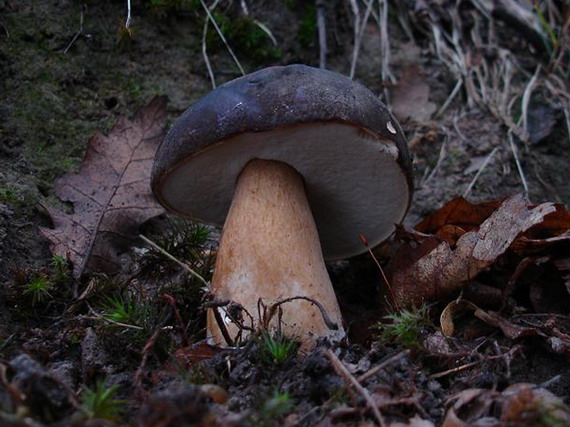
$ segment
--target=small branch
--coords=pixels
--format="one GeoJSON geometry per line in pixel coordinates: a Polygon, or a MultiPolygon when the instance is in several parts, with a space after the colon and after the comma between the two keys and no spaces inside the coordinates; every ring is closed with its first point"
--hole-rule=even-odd
{"type": "Polygon", "coordinates": [[[431,375],[427,378],[433,379],[440,378],[445,376],[463,371],[476,365],[480,363],[480,361],[476,361],[474,362],[468,363],[455,368],[450,369],[434,374],[431,375]]]}
{"type": "Polygon", "coordinates": [[[222,41],[227,49],[242,75],[245,75],[245,72],[242,66],[221,30],[218,25],[213,16],[210,10],[203,0],[199,0],[202,6],[206,12],[209,20],[211,21],[219,36],[222,41]]]}
{"type": "Polygon", "coordinates": [[[440,109],[435,113],[434,117],[437,118],[442,116],[443,114],[447,109],[463,85],[463,80],[459,79],[448,97],[440,109]]]}
{"type": "Polygon", "coordinates": [[[410,354],[410,350],[405,350],[395,355],[390,357],[360,376],[359,376],[357,381],[362,382],[374,375],[389,365],[396,361],[408,356],[410,354]]]}
{"type": "Polygon", "coordinates": [[[518,154],[518,150],[514,142],[513,133],[510,129],[507,134],[509,142],[510,147],[516,164],[519,175],[527,197],[529,192],[528,185],[519,158],[518,154]]]}
{"type": "Polygon", "coordinates": [[[316,0],[317,18],[318,33],[319,45],[319,67],[326,70],[326,59],[328,52],[327,38],[326,21],[326,4],[324,0],[316,0]]]}
{"type": "Polygon", "coordinates": [[[536,69],[534,74],[527,85],[523,93],[522,102],[521,100],[522,106],[522,116],[521,114],[522,122],[522,127],[525,132],[528,133],[528,107],[532,95],[532,91],[533,91],[536,85],[537,80],[541,70],[541,65],[539,64],[536,69]]]}
{"type": "Polygon", "coordinates": [[[364,245],[374,261],[380,272],[392,298],[392,300],[397,311],[400,311],[401,309],[392,287],[385,274],[378,260],[374,254],[369,246],[366,238],[363,234],[359,234],[359,238],[364,245]]]}
{"type": "Polygon", "coordinates": [[[139,233],[139,238],[140,238],[154,249],[158,251],[174,262],[181,266],[184,269],[200,281],[208,288],[210,287],[209,283],[198,273],[185,263],[179,260],[145,236],[139,233]]]}
{"type": "Polygon", "coordinates": [[[334,330],[338,330],[339,326],[334,322],[330,318],[327,313],[324,307],[319,302],[314,299],[304,296],[295,296],[280,300],[268,307],[269,314],[268,319],[263,319],[267,326],[274,315],[276,311],[281,305],[292,301],[301,299],[309,302],[315,305],[320,311],[324,322],[329,329],[334,330]]]}
{"type": "MultiPolygon", "coordinates": [[[[72,39],[64,50],[62,54],[66,54],[71,47],[82,33],[83,32],[84,24],[84,12],[83,7],[82,5],[80,12],[80,27],[78,31],[75,34],[72,39]]],[[[129,2],[129,8],[130,8],[130,0],[129,2]]],[[[130,13],[130,9],[129,9],[129,13],[130,13]]]]}
{"type": "Polygon", "coordinates": [[[368,406],[372,411],[379,425],[383,427],[386,425],[380,412],[377,406],[366,388],[363,387],[359,382],[348,370],[338,358],[331,349],[327,349],[327,355],[332,364],[334,369],[337,373],[340,376],[354,387],[357,391],[366,401],[368,406]]]}
{"type": "Polygon", "coordinates": [[[129,29],[131,21],[131,0],[127,0],[127,15],[125,23],[125,28],[129,29]]]}
{"type": "Polygon", "coordinates": [[[484,162],[479,169],[471,182],[468,187],[465,191],[462,197],[465,199],[475,184],[482,172],[486,167],[492,158],[498,150],[498,147],[495,147],[487,157],[484,162]]]}

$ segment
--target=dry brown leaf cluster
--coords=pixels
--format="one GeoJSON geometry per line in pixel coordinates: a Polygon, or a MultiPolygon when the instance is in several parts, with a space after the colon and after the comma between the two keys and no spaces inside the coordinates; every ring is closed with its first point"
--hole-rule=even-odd
{"type": "MultiPolygon", "coordinates": [[[[551,203],[546,203],[531,207],[522,195],[515,195],[501,202],[491,202],[473,205],[461,198],[455,199],[420,223],[415,230],[400,230],[398,236],[403,242],[389,268],[389,276],[396,299],[401,306],[419,305],[423,302],[437,300],[459,289],[492,265],[510,249],[520,258],[554,253],[556,245],[570,243],[570,215],[562,206],[551,203]]],[[[566,265],[562,260],[562,268],[566,265]]]]}

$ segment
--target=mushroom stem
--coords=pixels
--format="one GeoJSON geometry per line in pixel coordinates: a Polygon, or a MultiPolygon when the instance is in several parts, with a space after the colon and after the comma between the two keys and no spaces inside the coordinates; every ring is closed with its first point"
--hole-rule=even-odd
{"type": "MultiPolygon", "coordinates": [[[[338,325],[338,330],[331,330],[326,324],[318,307],[306,300],[296,299],[281,305],[282,315],[274,317],[269,324],[270,330],[280,329],[285,335],[298,338],[305,349],[311,348],[319,337],[327,337],[335,342],[344,336],[341,314],[331,282],[325,267],[318,235],[305,192],[303,178],[295,169],[279,161],[254,159],[245,166],[238,179],[234,196],[224,227],[217,257],[212,285],[212,290],[216,298],[233,301],[242,305],[253,317],[255,330],[260,328],[260,315],[258,311],[258,301],[261,297],[266,306],[287,298],[299,296],[311,298],[320,303],[331,320],[338,325]]],[[[213,341],[218,344],[224,343],[221,332],[214,319],[214,312],[208,312],[208,329],[213,341]]],[[[222,313],[227,328],[231,336],[235,336],[239,329],[222,313]]],[[[250,325],[249,317],[244,315],[245,325],[250,325]]]]}

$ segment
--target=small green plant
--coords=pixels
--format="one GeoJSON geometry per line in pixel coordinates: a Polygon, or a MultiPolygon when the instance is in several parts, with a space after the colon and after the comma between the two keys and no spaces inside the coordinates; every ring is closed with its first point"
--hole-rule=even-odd
{"type": "MultiPolygon", "coordinates": [[[[219,28],[232,47],[236,49],[240,55],[254,61],[273,61],[281,58],[282,54],[280,50],[274,45],[270,37],[262,27],[264,25],[248,17],[234,17],[214,10],[212,14],[219,28]]],[[[211,28],[208,33],[207,38],[208,47],[215,51],[223,49],[224,45],[215,29],[211,28]]]]}
{"type": "Polygon", "coordinates": [[[56,284],[64,284],[68,282],[70,278],[70,266],[69,262],[67,258],[61,255],[55,254],[52,258],[51,265],[52,271],[51,276],[51,280],[56,284]]]}
{"type": "Polygon", "coordinates": [[[278,421],[293,408],[293,401],[287,392],[274,391],[273,395],[268,399],[263,402],[256,415],[252,417],[252,424],[258,426],[262,427],[280,425],[278,421]]]}
{"type": "Polygon", "coordinates": [[[122,296],[109,296],[103,306],[104,318],[118,323],[135,326],[143,327],[149,317],[149,309],[148,305],[130,298],[122,296]]]}
{"type": "Polygon", "coordinates": [[[269,332],[264,332],[261,337],[260,344],[260,357],[261,361],[270,365],[274,364],[279,365],[291,360],[296,354],[299,346],[299,343],[295,340],[287,337],[280,332],[275,333],[273,334],[269,332]]]}
{"type": "Polygon", "coordinates": [[[117,399],[114,397],[118,389],[118,385],[108,386],[107,385],[105,380],[98,380],[93,388],[86,387],[82,392],[83,403],[81,406],[81,411],[87,419],[100,419],[115,420],[122,414],[125,401],[117,399]]]}
{"type": "Polygon", "coordinates": [[[40,273],[33,273],[31,278],[25,285],[22,294],[27,297],[31,299],[32,306],[42,303],[44,303],[47,299],[52,297],[51,291],[52,293],[54,286],[53,282],[47,275],[40,273]]]}
{"type": "Polygon", "coordinates": [[[412,349],[417,349],[421,347],[420,338],[420,334],[423,329],[430,325],[429,314],[429,306],[423,305],[418,308],[405,309],[385,316],[389,323],[381,323],[376,326],[380,331],[380,338],[385,341],[390,342],[402,347],[412,349]]]}

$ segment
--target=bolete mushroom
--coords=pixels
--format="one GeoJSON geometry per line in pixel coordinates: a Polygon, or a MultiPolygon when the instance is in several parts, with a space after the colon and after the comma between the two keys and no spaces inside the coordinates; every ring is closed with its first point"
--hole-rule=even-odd
{"type": "MultiPolygon", "coordinates": [[[[291,65],[264,69],[231,81],[215,89],[191,107],[174,123],[157,152],[152,177],[152,188],[161,204],[173,212],[211,224],[224,225],[212,281],[212,291],[217,298],[231,300],[240,304],[258,321],[258,299],[262,298],[266,305],[288,297],[303,296],[319,302],[338,329],[331,329],[324,320],[319,309],[309,301],[297,299],[282,305],[281,328],[284,333],[298,337],[307,349],[320,337],[338,340],[344,336],[341,313],[323,260],[344,259],[366,251],[358,235],[365,235],[370,245],[377,245],[389,237],[408,211],[412,190],[410,158],[403,132],[384,104],[367,88],[338,73],[301,65],[291,65]]],[[[209,336],[216,343],[224,343],[211,309],[208,315],[209,336]]],[[[229,331],[236,334],[235,325],[225,317],[229,331]]],[[[270,323],[273,328],[279,326],[277,317],[270,323]]]]}

